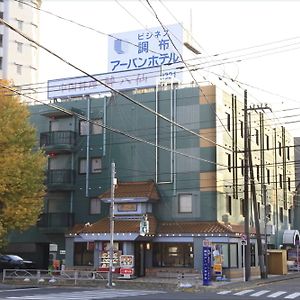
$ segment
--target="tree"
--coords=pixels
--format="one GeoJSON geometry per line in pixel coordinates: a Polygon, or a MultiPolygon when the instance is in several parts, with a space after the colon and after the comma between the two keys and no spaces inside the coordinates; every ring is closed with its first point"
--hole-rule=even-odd
{"type": "Polygon", "coordinates": [[[29,112],[25,104],[21,103],[19,97],[10,90],[4,87],[9,86],[8,82],[1,80],[0,83],[0,245],[3,246],[9,233],[14,230],[22,231],[28,229],[30,226],[35,225],[43,208],[43,197],[45,192],[44,179],[46,158],[43,152],[36,147],[36,133],[34,128],[30,125],[29,118],[29,112]]]}

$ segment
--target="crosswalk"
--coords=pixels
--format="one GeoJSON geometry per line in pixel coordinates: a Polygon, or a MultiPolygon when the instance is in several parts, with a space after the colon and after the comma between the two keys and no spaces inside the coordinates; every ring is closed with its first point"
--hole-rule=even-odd
{"type": "Polygon", "coordinates": [[[129,297],[159,294],[165,292],[159,291],[136,290],[132,290],[104,289],[96,289],[98,290],[93,290],[70,292],[61,292],[49,293],[45,294],[37,293],[33,295],[10,296],[6,296],[0,299],[13,300],[63,300],[89,300],[102,299],[122,297],[129,297]]]}
{"type": "Polygon", "coordinates": [[[227,290],[221,291],[216,294],[221,295],[225,295],[242,296],[246,295],[252,297],[257,297],[264,296],[264,300],[266,298],[275,299],[273,298],[284,299],[295,299],[299,298],[300,300],[300,292],[294,292],[280,291],[262,290],[246,289],[248,290],[243,290],[238,292],[227,290]]]}

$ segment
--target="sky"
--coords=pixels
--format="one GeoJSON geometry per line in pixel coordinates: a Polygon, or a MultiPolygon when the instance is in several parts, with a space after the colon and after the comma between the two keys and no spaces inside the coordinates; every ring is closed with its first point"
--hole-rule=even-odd
{"type": "MultiPolygon", "coordinates": [[[[292,135],[297,136],[300,123],[299,75],[300,65],[300,1],[261,0],[211,1],[196,0],[192,1],[149,0],[159,19],[163,24],[168,25],[181,22],[185,28],[191,32],[194,44],[202,53],[196,56],[189,52],[183,59],[192,60],[199,63],[206,62],[205,67],[195,73],[200,80],[205,78],[214,83],[226,84],[241,93],[237,83],[243,88],[248,90],[249,102],[269,104],[273,111],[271,118],[276,118],[277,123],[286,127],[292,135]]],[[[98,74],[107,72],[108,42],[107,34],[111,34],[161,26],[146,0],[92,0],[43,0],[41,9],[58,15],[54,16],[42,11],[40,15],[40,40],[41,44],[71,63],[91,74],[98,74]],[[95,29],[92,30],[78,26],[74,22],[95,29]],[[73,24],[56,16],[73,20],[73,24]]],[[[42,50],[40,56],[40,82],[44,82],[50,79],[78,76],[83,74],[42,50]]]]}

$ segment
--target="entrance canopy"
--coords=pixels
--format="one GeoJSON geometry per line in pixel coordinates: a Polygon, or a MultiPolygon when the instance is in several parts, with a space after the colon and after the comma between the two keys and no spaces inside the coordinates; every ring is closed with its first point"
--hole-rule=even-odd
{"type": "Polygon", "coordinates": [[[299,231],[297,230],[285,230],[283,234],[283,244],[295,245],[299,244],[299,231]]]}

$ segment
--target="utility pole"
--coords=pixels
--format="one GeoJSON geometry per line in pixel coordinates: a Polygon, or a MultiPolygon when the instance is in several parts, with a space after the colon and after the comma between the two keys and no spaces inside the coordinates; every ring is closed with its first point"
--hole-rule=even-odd
{"type": "Polygon", "coordinates": [[[267,207],[268,207],[267,200],[267,188],[265,184],[263,186],[263,192],[264,210],[264,234],[265,242],[264,253],[264,257],[266,269],[266,279],[268,276],[268,255],[267,251],[268,247],[267,232],[267,227],[268,219],[267,212],[268,214],[267,207]]]}
{"type": "Polygon", "coordinates": [[[245,122],[244,131],[245,129],[244,136],[244,174],[244,211],[245,215],[244,224],[244,229],[247,240],[247,243],[245,249],[245,281],[249,281],[251,271],[250,260],[250,235],[249,208],[251,207],[249,204],[249,176],[248,172],[249,162],[250,159],[251,171],[251,189],[253,197],[254,214],[256,231],[257,240],[259,257],[259,262],[261,270],[261,278],[267,278],[266,266],[266,262],[264,258],[261,239],[260,228],[258,217],[257,205],[254,178],[253,171],[252,158],[250,153],[251,149],[251,140],[249,135],[248,112],[252,110],[254,111],[268,109],[272,110],[268,106],[263,107],[263,106],[248,108],[247,103],[247,89],[244,92],[244,124],[245,122]]]}
{"type": "Polygon", "coordinates": [[[251,188],[253,204],[254,217],[256,230],[256,234],[258,249],[258,255],[260,270],[261,275],[261,279],[265,279],[267,278],[266,265],[264,259],[264,250],[263,252],[261,237],[259,220],[258,213],[258,209],[257,202],[255,185],[252,159],[251,148],[251,143],[249,140],[249,148],[250,156],[249,154],[250,162],[250,168],[251,188]]]}
{"type": "Polygon", "coordinates": [[[110,239],[109,258],[109,267],[108,278],[108,282],[107,286],[112,288],[113,284],[112,282],[113,270],[113,257],[114,251],[113,247],[114,241],[114,196],[116,179],[115,176],[115,164],[116,163],[112,162],[111,167],[111,194],[110,213],[110,239]]]}
{"type": "Polygon", "coordinates": [[[250,246],[249,213],[249,179],[248,168],[249,160],[248,137],[248,121],[247,98],[247,90],[245,90],[244,93],[244,232],[246,236],[246,241],[245,250],[243,254],[244,255],[245,271],[245,281],[249,281],[250,277],[250,246]]]}

